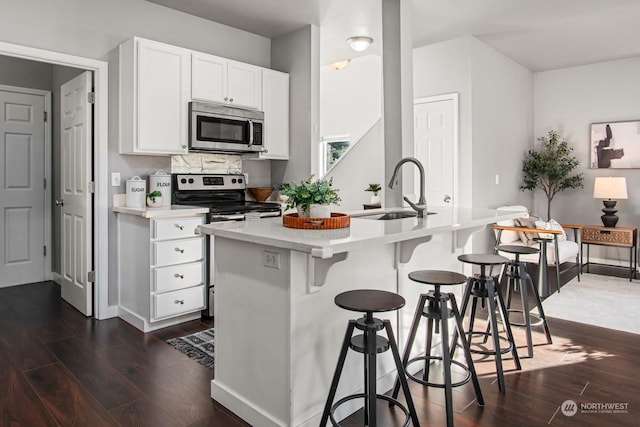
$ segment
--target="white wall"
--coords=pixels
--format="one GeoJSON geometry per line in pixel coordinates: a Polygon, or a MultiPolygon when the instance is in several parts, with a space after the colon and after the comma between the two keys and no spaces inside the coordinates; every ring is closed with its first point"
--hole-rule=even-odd
{"type": "Polygon", "coordinates": [[[370,183],[380,183],[383,190],[378,194],[382,197],[387,189],[384,173],[384,149],[382,123],[380,119],[360,140],[356,145],[352,147],[328,173],[326,178],[333,178],[334,187],[338,189],[341,199],[338,212],[364,209],[362,205],[370,203],[370,197],[372,193],[364,191],[370,183]]]}
{"type": "Polygon", "coordinates": [[[270,66],[270,39],[213,22],[142,0],[59,0],[53,1],[31,0],[3,1],[0,17],[0,40],[7,42],[97,59],[105,59],[113,48],[134,35],[266,67],[270,66]]]}
{"type": "MultiPolygon", "coordinates": [[[[501,205],[517,203],[531,205],[531,196],[520,191],[522,159],[526,150],[530,148],[533,123],[532,105],[533,101],[533,76],[531,72],[473,37],[464,37],[414,50],[414,98],[457,92],[460,98],[459,185],[458,205],[479,208],[495,208],[501,205]],[[499,175],[499,184],[495,184],[497,175],[499,175]]],[[[474,235],[473,251],[488,251],[493,244],[492,237],[488,232],[474,235]]]]}
{"type": "Polygon", "coordinates": [[[312,25],[278,38],[272,41],[272,65],[274,69],[289,72],[290,82],[290,160],[286,162],[273,162],[271,172],[273,184],[278,184],[297,181],[307,178],[312,172],[312,161],[318,157],[311,151],[312,143],[318,140],[319,102],[319,28],[312,25]]]}
{"type": "Polygon", "coordinates": [[[377,55],[368,55],[352,59],[348,66],[337,71],[329,66],[320,67],[320,137],[349,134],[351,138],[351,144],[355,143],[381,118],[382,100],[382,58],[377,55]]]}
{"type": "MultiPolygon", "coordinates": [[[[574,147],[574,153],[580,161],[580,168],[586,178],[584,190],[569,190],[558,194],[552,205],[552,214],[559,222],[600,225],[602,200],[592,198],[594,177],[599,176],[624,176],[627,180],[629,199],[617,202],[619,221],[618,226],[640,226],[640,176],[637,169],[589,169],[590,140],[590,124],[598,122],[634,120],[640,119],[640,57],[536,73],[534,77],[534,133],[536,138],[546,135],[550,129],[558,130],[574,147]]],[[[608,249],[604,252],[594,245],[591,255],[605,257],[611,260],[628,260],[628,251],[624,249],[608,249]]],[[[534,204],[536,211],[546,210],[546,197],[537,191],[534,204]]]]}

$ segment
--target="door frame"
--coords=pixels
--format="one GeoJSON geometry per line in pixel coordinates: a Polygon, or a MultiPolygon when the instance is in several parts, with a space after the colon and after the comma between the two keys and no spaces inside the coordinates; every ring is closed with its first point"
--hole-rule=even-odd
{"type": "MultiPolygon", "coordinates": [[[[418,104],[443,101],[452,101],[453,109],[452,121],[453,131],[453,138],[452,142],[453,146],[452,154],[453,158],[453,178],[452,182],[453,186],[452,193],[452,197],[453,201],[452,206],[459,206],[458,202],[459,190],[458,192],[459,179],[458,175],[459,171],[459,94],[457,93],[451,93],[433,96],[417,98],[413,101],[415,115],[415,105],[418,104]]],[[[417,151],[415,138],[414,136],[413,147],[414,156],[417,151]]]]}
{"type": "Polygon", "coordinates": [[[44,195],[44,244],[48,250],[44,262],[44,280],[51,280],[52,276],[52,204],[52,189],[51,146],[51,132],[52,128],[51,99],[51,91],[27,88],[0,84],[0,90],[10,92],[32,95],[44,96],[44,110],[47,115],[47,120],[45,121],[44,138],[44,176],[46,184],[44,195]]]}
{"type": "Polygon", "coordinates": [[[108,269],[109,236],[108,229],[109,210],[108,193],[108,62],[104,61],[4,42],[0,42],[0,54],[35,61],[83,69],[93,72],[95,98],[94,111],[94,139],[93,144],[94,160],[93,165],[95,188],[93,207],[94,217],[94,226],[93,245],[95,278],[94,287],[94,295],[95,317],[100,320],[117,316],[117,305],[109,306],[108,296],[109,292],[108,269]]]}

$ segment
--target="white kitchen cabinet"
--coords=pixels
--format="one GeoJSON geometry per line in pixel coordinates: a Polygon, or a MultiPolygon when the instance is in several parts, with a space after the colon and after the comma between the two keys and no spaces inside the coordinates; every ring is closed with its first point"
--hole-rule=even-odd
{"type": "Polygon", "coordinates": [[[263,69],[262,80],[262,94],[264,117],[263,143],[267,153],[260,153],[260,158],[269,159],[285,160],[289,158],[289,74],[267,69],[263,69]]]}
{"type": "Polygon", "coordinates": [[[201,101],[219,103],[243,108],[262,109],[262,68],[216,56],[197,52],[192,52],[192,99],[201,101]]]}
{"type": "Polygon", "coordinates": [[[119,46],[119,150],[121,154],[134,154],[157,155],[186,154],[188,150],[188,103],[190,99],[191,63],[191,50],[135,37],[127,41],[119,46]]]}
{"type": "Polygon", "coordinates": [[[147,219],[138,215],[118,214],[119,263],[118,267],[119,285],[119,316],[144,332],[199,318],[200,312],[205,306],[205,244],[203,236],[195,234],[196,227],[204,223],[204,215],[155,219],[147,219]]]}

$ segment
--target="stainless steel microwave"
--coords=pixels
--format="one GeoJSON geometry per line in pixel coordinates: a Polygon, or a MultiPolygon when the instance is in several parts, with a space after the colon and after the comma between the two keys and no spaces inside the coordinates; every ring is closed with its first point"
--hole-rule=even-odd
{"type": "Polygon", "coordinates": [[[198,102],[190,102],[189,107],[190,114],[189,137],[189,151],[235,152],[239,153],[260,152],[264,151],[263,140],[264,112],[217,105],[198,102]]]}

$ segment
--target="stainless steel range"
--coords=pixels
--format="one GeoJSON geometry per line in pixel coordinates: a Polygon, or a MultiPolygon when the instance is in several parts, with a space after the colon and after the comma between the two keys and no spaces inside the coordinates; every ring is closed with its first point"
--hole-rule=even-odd
{"type": "MultiPolygon", "coordinates": [[[[268,217],[281,216],[281,208],[280,203],[247,201],[245,197],[246,183],[245,176],[241,174],[172,174],[172,205],[187,205],[208,207],[210,212],[207,217],[207,222],[232,221],[240,221],[250,219],[256,219],[268,217]]],[[[208,309],[203,312],[204,316],[213,316],[214,287],[212,265],[210,261],[214,243],[213,239],[209,239],[209,252],[206,256],[209,288],[207,305],[208,309]]]]}
{"type": "Polygon", "coordinates": [[[203,206],[210,208],[209,222],[239,220],[278,216],[282,215],[280,203],[247,201],[245,197],[246,183],[244,175],[238,174],[174,174],[172,178],[173,192],[172,204],[203,206]]]}

